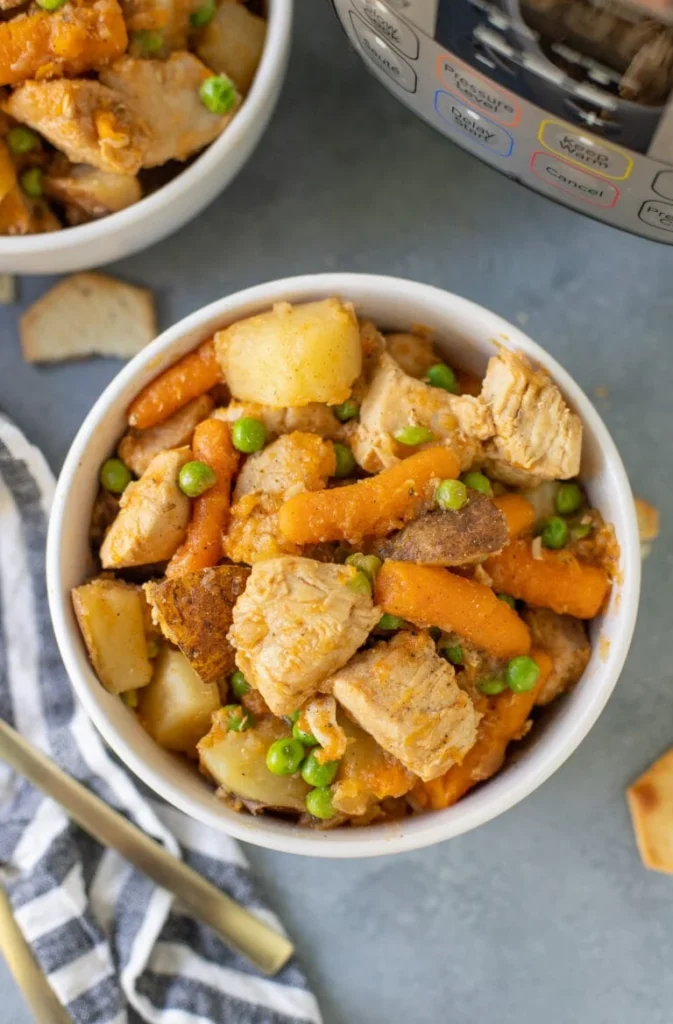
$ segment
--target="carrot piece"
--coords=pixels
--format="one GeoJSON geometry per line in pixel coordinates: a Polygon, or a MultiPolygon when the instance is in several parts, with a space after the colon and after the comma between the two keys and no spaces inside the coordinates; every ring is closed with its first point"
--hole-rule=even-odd
{"type": "Polygon", "coordinates": [[[130,405],[128,413],[128,423],[138,429],[147,429],[162,422],[189,402],[205,393],[222,380],[222,374],[216,355],[212,339],[200,345],[195,351],[189,353],[146,385],[130,405]]]}
{"type": "Polygon", "coordinates": [[[78,75],[86,71],[99,68],[124,53],[129,41],[122,10],[117,0],[93,3],[89,0],[71,0],[66,6],[56,11],[32,10],[0,23],[0,85],[14,85],[26,80],[78,75]]]}
{"type": "Polygon", "coordinates": [[[429,498],[440,479],[456,477],[460,470],[459,459],[448,447],[434,447],[416,453],[377,475],[344,487],[297,494],[284,503],[279,512],[279,524],[281,532],[288,541],[300,544],[317,543],[335,540],[358,541],[367,535],[382,536],[400,527],[416,515],[429,498]]]}
{"type": "Polygon", "coordinates": [[[436,810],[443,809],[455,803],[470,789],[479,782],[488,779],[498,771],[504,760],[507,746],[512,741],[521,737],[525,724],[537,698],[552,671],[552,661],[547,652],[540,649],[534,649],[530,652],[540,668],[540,674],[533,690],[526,693],[516,694],[508,690],[495,697],[484,699],[482,706],[478,708],[484,714],[479,724],[476,743],[468,752],[462,762],[451,767],[443,776],[426,783],[419,783],[416,788],[422,804],[436,810]]]}
{"type": "Polygon", "coordinates": [[[538,558],[534,557],[530,540],[519,540],[511,541],[501,553],[485,561],[485,569],[492,579],[496,590],[505,592],[531,605],[551,609],[559,614],[567,614],[583,619],[591,619],[599,613],[610,590],[610,578],[604,569],[582,563],[568,551],[553,551],[542,548],[538,558]]]}
{"type": "Polygon", "coordinates": [[[238,456],[232,444],[229,425],[223,421],[215,419],[206,419],[195,428],[192,445],[194,458],[208,464],[215,472],[217,479],[216,484],[193,502],[192,516],[185,541],[176,552],[167,566],[166,577],[175,577],[216,565],[222,557],[222,536],[226,528],[230,505],[231,485],[238,463],[238,456]]]}
{"type": "Polygon", "coordinates": [[[515,537],[526,532],[532,527],[535,517],[535,512],[532,504],[520,495],[513,493],[507,493],[494,498],[494,503],[503,513],[506,519],[510,537],[515,537]]]}
{"type": "Polygon", "coordinates": [[[404,562],[386,561],[377,575],[374,599],[384,612],[404,618],[421,627],[437,626],[449,632],[455,632],[496,657],[506,659],[529,652],[531,644],[528,627],[511,607],[498,599],[490,588],[473,580],[456,575],[442,568],[425,566],[404,562]]]}

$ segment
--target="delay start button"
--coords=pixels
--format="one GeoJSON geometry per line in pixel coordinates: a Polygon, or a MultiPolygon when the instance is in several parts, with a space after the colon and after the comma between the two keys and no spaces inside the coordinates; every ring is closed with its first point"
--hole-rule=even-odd
{"type": "Polygon", "coordinates": [[[361,50],[368,59],[386,75],[408,93],[416,92],[417,77],[413,68],[357,15],[351,10],[350,15],[352,26],[361,50]]]}
{"type": "Polygon", "coordinates": [[[511,135],[502,127],[466,105],[449,93],[439,90],[435,94],[435,110],[442,119],[465,134],[475,142],[502,157],[510,157],[514,147],[514,141],[511,135]]]}
{"type": "Polygon", "coordinates": [[[412,30],[380,0],[353,0],[354,5],[364,17],[385,40],[410,59],[418,58],[419,46],[418,39],[412,30]]]}
{"type": "Polygon", "coordinates": [[[538,151],[533,154],[530,164],[531,171],[545,183],[583,202],[602,208],[612,208],[617,202],[621,193],[616,186],[602,179],[560,159],[547,152],[538,151]]]}

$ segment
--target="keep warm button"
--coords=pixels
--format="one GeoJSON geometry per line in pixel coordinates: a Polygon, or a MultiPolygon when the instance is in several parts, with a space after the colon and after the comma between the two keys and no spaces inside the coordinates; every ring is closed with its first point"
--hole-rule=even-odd
{"type": "Polygon", "coordinates": [[[584,171],[555,157],[547,152],[539,151],[533,154],[530,165],[531,171],[545,183],[591,205],[603,208],[612,208],[617,202],[621,193],[617,187],[594,175],[584,171]]]}

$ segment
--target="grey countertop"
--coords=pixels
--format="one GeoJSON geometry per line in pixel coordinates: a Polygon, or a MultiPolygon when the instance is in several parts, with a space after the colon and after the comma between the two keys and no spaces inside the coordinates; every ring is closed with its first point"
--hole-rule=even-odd
{"type": "MultiPolygon", "coordinates": [[[[635,491],[661,507],[664,531],[645,570],[639,625],[627,667],[612,699],[593,732],[557,774],[521,805],[477,831],[432,849],[378,861],[316,862],[250,848],[246,849],[274,907],[284,918],[323,1006],[326,1024],[380,1024],[393,1022],[474,1024],[670,1024],[673,994],[670,953],[673,924],[673,880],[643,870],[636,852],[623,795],[624,786],[673,741],[670,572],[672,559],[673,493],[669,478],[673,429],[673,249],[616,232],[525,190],[447,142],[401,107],[357,62],[330,12],[327,0],[299,0],[292,63],[277,115],[257,152],[232,186],[205,214],[172,239],[112,268],[113,272],[156,290],[163,327],[220,295],[263,280],[308,271],[347,270],[389,273],[438,284],[486,305],[523,327],[559,359],[595,399],[624,457],[635,491]]],[[[0,405],[44,451],[56,471],[84,414],[119,365],[104,360],[39,369],[22,363],[15,324],[21,307],[0,309],[0,405]]],[[[0,967],[0,1024],[24,1024],[29,1018],[0,967]]],[[[50,282],[36,278],[21,282],[21,305],[39,296],[50,282]]]]}

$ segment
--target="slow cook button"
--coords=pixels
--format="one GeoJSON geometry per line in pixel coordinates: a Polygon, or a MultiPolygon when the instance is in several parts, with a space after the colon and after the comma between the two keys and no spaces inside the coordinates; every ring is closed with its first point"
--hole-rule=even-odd
{"type": "Polygon", "coordinates": [[[416,89],[416,75],[412,67],[367,25],[361,18],[351,11],[350,15],[353,28],[363,53],[367,56],[370,61],[403,89],[410,93],[414,93],[416,89]]]}
{"type": "Polygon", "coordinates": [[[435,107],[436,111],[442,119],[468,136],[474,141],[503,157],[510,157],[514,147],[514,141],[511,135],[501,127],[466,105],[449,93],[438,90],[435,95],[435,107]]]}
{"type": "Polygon", "coordinates": [[[602,208],[612,208],[617,202],[621,193],[617,187],[596,176],[557,158],[548,152],[539,151],[533,154],[530,165],[531,171],[544,182],[585,203],[602,208]]]}
{"type": "Polygon", "coordinates": [[[411,29],[394,14],[379,0],[353,0],[354,4],[364,17],[385,40],[409,58],[414,59],[418,58],[419,46],[418,39],[411,29]]]}
{"type": "Polygon", "coordinates": [[[596,142],[591,138],[577,134],[570,130],[562,123],[546,120],[541,123],[538,138],[542,145],[566,160],[606,178],[617,180],[624,180],[630,175],[633,164],[631,157],[626,153],[616,148],[596,142]]]}
{"type": "Polygon", "coordinates": [[[657,200],[648,200],[641,207],[639,213],[639,219],[649,225],[663,230],[669,232],[673,232],[673,204],[664,202],[657,200]]]}

